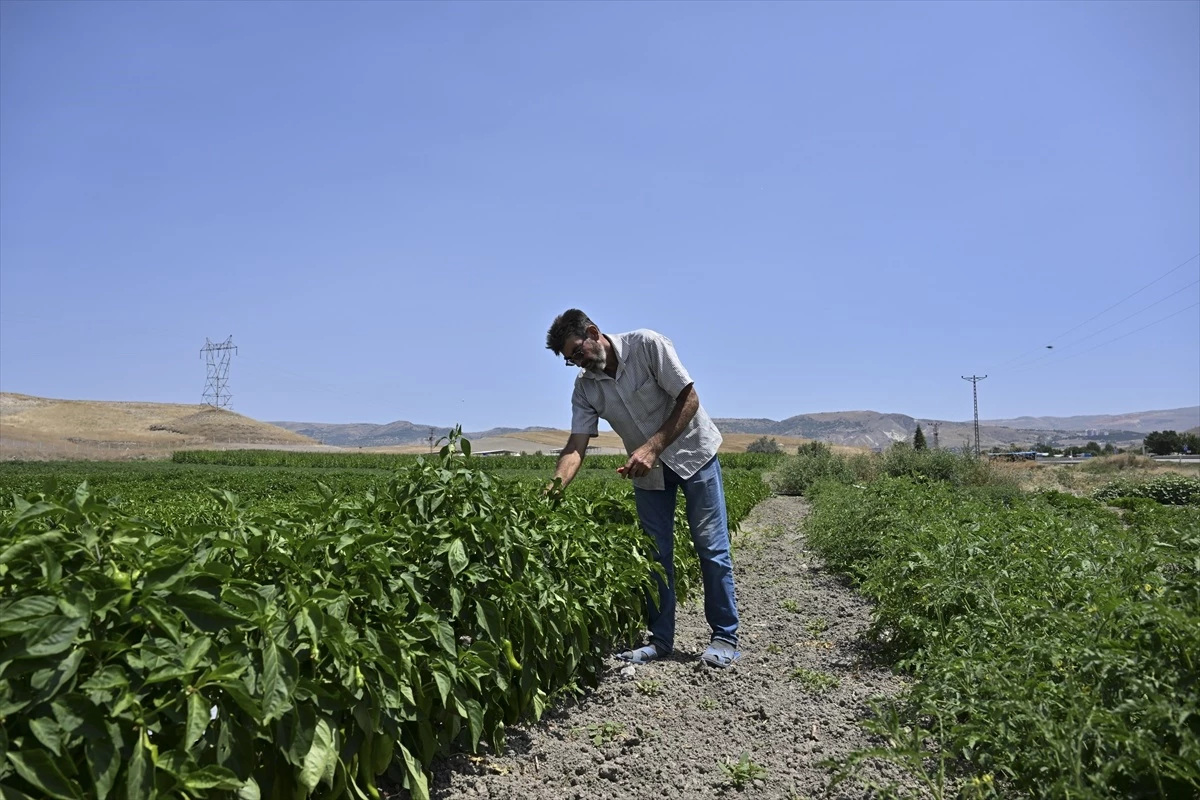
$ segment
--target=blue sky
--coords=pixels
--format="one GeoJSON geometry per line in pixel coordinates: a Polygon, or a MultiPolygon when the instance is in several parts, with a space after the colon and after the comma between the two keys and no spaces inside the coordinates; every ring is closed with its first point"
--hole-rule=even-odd
{"type": "Polygon", "coordinates": [[[650,327],[671,336],[712,416],[783,418],[800,413],[863,409],[958,421],[972,416],[970,375],[979,375],[981,417],[1109,413],[1200,405],[1200,4],[1194,2],[1070,3],[48,3],[0,2],[0,390],[60,398],[199,403],[206,383],[202,346],[233,335],[232,408],[257,419],[273,420],[567,427],[572,374],[543,345],[554,315],[578,305],[608,332],[650,327]]]}

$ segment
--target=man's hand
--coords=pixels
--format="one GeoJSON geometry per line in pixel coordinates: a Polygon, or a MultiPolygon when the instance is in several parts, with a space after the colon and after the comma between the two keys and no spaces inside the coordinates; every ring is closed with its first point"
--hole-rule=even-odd
{"type": "Polygon", "coordinates": [[[624,466],[617,469],[618,473],[628,479],[646,476],[653,467],[658,457],[659,453],[653,445],[646,443],[632,453],[624,466]]]}

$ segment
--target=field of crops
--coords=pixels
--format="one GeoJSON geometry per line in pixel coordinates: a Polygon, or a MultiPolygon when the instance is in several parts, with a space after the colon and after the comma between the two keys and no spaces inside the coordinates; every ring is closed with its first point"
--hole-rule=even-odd
{"type": "MultiPolygon", "coordinates": [[[[593,683],[605,655],[640,631],[650,573],[649,542],[638,528],[627,484],[581,478],[563,500],[541,496],[553,460],[513,464],[467,457],[455,446],[438,455],[389,464],[328,465],[305,460],[280,466],[195,464],[69,465],[5,464],[0,469],[4,502],[0,532],[0,727],[0,786],[8,797],[374,797],[382,774],[426,797],[427,767],[437,755],[502,743],[507,724],[539,717],[555,697],[593,683]]],[[[732,522],[767,494],[760,469],[728,465],[725,489],[732,522]]],[[[697,581],[694,557],[678,566],[681,596],[697,581]]]]}
{"type": "Polygon", "coordinates": [[[1073,798],[1180,798],[1200,795],[1200,479],[1174,475],[1112,481],[1089,498],[1054,492],[1028,493],[990,477],[969,459],[899,450],[869,462],[849,463],[818,452],[780,472],[803,481],[813,509],[806,528],[809,543],[875,603],[872,634],[880,655],[917,679],[905,701],[879,707],[871,726],[889,745],[859,753],[839,767],[842,775],[853,775],[856,764],[880,758],[900,765],[934,797],[943,797],[958,779],[969,796],[1073,798]]]}
{"type": "MultiPolygon", "coordinates": [[[[557,699],[595,683],[605,656],[640,630],[651,561],[626,482],[614,480],[617,457],[592,457],[563,500],[542,496],[553,457],[470,458],[456,446],[433,456],[321,456],[263,451],[184,454],[175,463],[0,464],[0,790],[7,797],[376,797],[376,781],[396,782],[425,797],[428,767],[439,755],[501,745],[508,725],[537,718],[557,699]]],[[[804,493],[811,505],[807,543],[873,601],[872,650],[915,680],[902,701],[879,705],[868,724],[885,743],[832,765],[839,780],[880,759],[904,768],[907,788],[877,787],[881,794],[939,797],[1160,798],[1196,796],[1200,783],[1200,480],[1187,476],[1121,474],[1087,496],[1024,490],[983,461],[898,447],[884,454],[843,458],[813,444],[796,456],[722,455],[730,521],[740,520],[766,493],[765,470],[780,491],[804,493]]],[[[699,585],[693,548],[680,541],[678,575],[681,599],[699,585]]]]}

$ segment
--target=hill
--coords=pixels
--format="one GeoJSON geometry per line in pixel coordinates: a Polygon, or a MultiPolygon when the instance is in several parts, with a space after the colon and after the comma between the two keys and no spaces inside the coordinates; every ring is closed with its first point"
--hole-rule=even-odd
{"type": "Polygon", "coordinates": [[[44,459],[67,458],[109,459],[167,457],[174,449],[233,446],[290,447],[318,447],[319,443],[310,438],[233,412],[200,405],[130,402],[63,400],[0,392],[0,457],[7,459],[44,459]]]}
{"type": "Polygon", "coordinates": [[[1124,430],[1145,433],[1167,430],[1182,432],[1200,425],[1200,405],[1166,410],[1137,412],[1118,415],[1085,415],[1066,417],[1024,417],[981,421],[986,425],[1035,430],[1083,431],[1092,430],[1124,430]]]}
{"type": "MultiPolygon", "coordinates": [[[[776,438],[782,446],[816,439],[843,446],[862,448],[885,448],[895,441],[911,439],[919,420],[930,443],[936,438],[941,447],[958,448],[974,441],[974,421],[920,420],[904,414],[869,411],[848,411],[798,415],[779,421],[760,418],[714,418],[714,422],[727,439],[727,449],[744,449],[748,442],[763,435],[776,438]],[[733,436],[750,437],[734,445],[733,436]]],[[[980,431],[981,447],[1031,446],[1039,442],[1059,446],[1081,445],[1090,440],[1126,447],[1136,446],[1152,430],[1185,430],[1192,427],[1188,420],[1200,421],[1200,406],[1178,409],[1103,416],[1055,417],[1027,417],[1016,420],[982,421],[980,431]]],[[[416,447],[437,440],[449,432],[447,427],[400,421],[384,424],[329,424],[282,421],[271,423],[330,445],[350,447],[416,447]]],[[[541,427],[524,428],[497,428],[464,434],[473,441],[499,437],[510,440],[533,440],[550,447],[560,447],[567,433],[541,427]]],[[[620,446],[606,442],[604,446],[620,446]]]]}
{"type": "MultiPolygon", "coordinates": [[[[448,427],[400,420],[384,424],[337,424],[306,422],[261,422],[230,411],[198,405],[104,401],[60,400],[0,392],[0,458],[114,458],[165,457],[175,449],[217,447],[326,448],[373,448],[397,451],[424,451],[450,432],[448,427]]],[[[865,410],[796,415],[780,421],[761,418],[718,418],[714,420],[724,437],[723,452],[740,452],[760,436],[774,437],[782,448],[790,451],[803,441],[820,440],[845,447],[883,449],[895,441],[910,440],[919,421],[930,444],[948,448],[968,447],[974,436],[973,422],[919,419],[906,415],[865,410]]],[[[1060,447],[1096,442],[1136,448],[1150,430],[1193,430],[1200,421],[1200,405],[1182,408],[1111,415],[1063,417],[1030,417],[981,421],[981,448],[1034,445],[1040,442],[1060,447]]],[[[567,431],[535,426],[526,428],[500,427],[465,433],[478,450],[550,451],[563,445],[567,431]]],[[[592,443],[595,452],[619,452],[624,450],[616,434],[606,433],[592,443]]]]}

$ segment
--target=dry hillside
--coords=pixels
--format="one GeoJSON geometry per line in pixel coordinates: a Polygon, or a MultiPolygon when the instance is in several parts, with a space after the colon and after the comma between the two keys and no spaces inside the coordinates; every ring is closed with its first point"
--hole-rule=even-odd
{"type": "MultiPolygon", "coordinates": [[[[0,459],[78,459],[115,460],[135,458],[166,458],[176,449],[256,447],[333,451],[350,450],[385,452],[428,452],[428,443],[373,447],[330,447],[306,436],[269,423],[257,421],[230,411],[199,405],[131,402],[63,400],[0,392],[0,459]]],[[[510,450],[527,453],[555,451],[567,441],[568,431],[540,429],[519,431],[472,440],[476,450],[510,450]]],[[[721,452],[742,452],[763,434],[724,432],[721,452]]],[[[617,434],[607,431],[591,441],[591,453],[621,453],[625,450],[617,434]]],[[[784,435],[770,435],[784,452],[794,453],[797,446],[811,439],[784,435]]],[[[855,450],[834,445],[834,450],[855,450]]]]}
{"type": "Polygon", "coordinates": [[[199,405],[129,402],[61,400],[0,392],[0,459],[19,459],[85,458],[89,459],[166,458],[172,450],[190,448],[251,446],[276,447],[317,447],[317,443],[306,437],[232,412],[199,405]]]}

